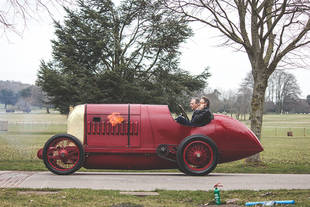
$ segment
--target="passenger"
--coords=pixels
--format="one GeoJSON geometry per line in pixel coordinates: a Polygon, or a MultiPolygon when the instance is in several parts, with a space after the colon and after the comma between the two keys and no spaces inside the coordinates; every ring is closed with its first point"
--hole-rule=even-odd
{"type": "MultiPolygon", "coordinates": [[[[190,102],[190,106],[193,111],[192,120],[194,119],[193,118],[195,115],[195,111],[198,109],[200,100],[198,99],[200,98],[192,98],[190,102]]],[[[191,122],[193,121],[190,120],[185,119],[183,116],[178,116],[176,119],[177,122],[184,125],[191,125],[191,122]]]]}
{"type": "Polygon", "coordinates": [[[200,100],[200,104],[198,108],[193,114],[192,120],[191,121],[191,125],[194,126],[203,126],[211,122],[211,119],[212,121],[214,117],[213,115],[210,111],[209,109],[210,105],[210,102],[208,98],[206,97],[202,97],[200,100]]]}

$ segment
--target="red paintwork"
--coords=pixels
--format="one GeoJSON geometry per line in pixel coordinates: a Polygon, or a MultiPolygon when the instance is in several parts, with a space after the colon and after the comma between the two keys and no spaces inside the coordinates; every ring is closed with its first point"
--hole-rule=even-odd
{"type": "MultiPolygon", "coordinates": [[[[201,135],[206,136],[213,140],[217,146],[219,157],[218,163],[222,163],[232,161],[244,158],[262,151],[263,149],[259,141],[250,129],[240,122],[227,116],[214,114],[214,120],[206,126],[200,127],[193,127],[181,125],[174,120],[169,111],[168,106],[164,105],[114,104],[87,104],[85,108],[84,128],[85,130],[83,147],[85,151],[85,159],[83,167],[87,168],[104,169],[159,169],[178,168],[177,163],[159,157],[156,153],[157,147],[161,144],[174,145],[176,148],[184,138],[193,135],[201,135]],[[108,120],[108,116],[114,112],[118,112],[124,118],[124,122],[113,127],[108,120]],[[130,126],[128,129],[128,112],[130,115],[130,126]]],[[[190,145],[187,147],[193,147],[195,152],[206,156],[210,147],[202,142],[197,142],[199,148],[190,145]]],[[[188,160],[194,163],[196,155],[189,155],[188,160]]],[[[38,156],[42,157],[42,153],[39,149],[38,156]]]]}
{"type": "Polygon", "coordinates": [[[160,144],[166,144],[177,145],[186,137],[199,134],[210,137],[217,145],[219,153],[219,163],[227,162],[244,158],[257,153],[263,150],[262,146],[254,134],[243,123],[224,115],[214,115],[214,120],[206,126],[200,127],[193,127],[181,125],[175,121],[166,105],[148,105],[130,104],[130,121],[131,123],[129,144],[127,135],[128,127],[128,105],[108,105],[102,104],[98,105],[88,104],[86,108],[87,119],[85,124],[87,131],[84,138],[84,143],[85,151],[88,155],[84,163],[84,168],[125,169],[154,169],[177,168],[176,163],[165,160],[157,156],[156,149],[160,144]],[[124,119],[125,124],[117,125],[114,129],[114,136],[106,118],[113,112],[119,112],[124,119]],[[101,117],[101,122],[106,123],[106,130],[105,134],[98,132],[105,127],[97,128],[100,123],[91,124],[93,117],[101,117]],[[111,132],[106,134],[108,127],[111,132]]]}

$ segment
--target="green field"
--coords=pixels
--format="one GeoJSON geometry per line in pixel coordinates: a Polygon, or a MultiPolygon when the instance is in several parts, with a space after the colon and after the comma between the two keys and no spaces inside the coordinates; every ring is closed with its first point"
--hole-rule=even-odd
{"type": "Polygon", "coordinates": [[[8,132],[0,131],[0,170],[44,170],[46,169],[42,161],[37,158],[36,154],[38,149],[43,147],[45,142],[54,134],[66,132],[66,122],[67,116],[58,114],[57,113],[53,114],[5,114],[1,113],[0,116],[0,121],[8,121],[8,132]]]}
{"type": "MultiPolygon", "coordinates": [[[[176,207],[197,206],[197,207],[214,205],[214,196],[212,191],[171,191],[157,190],[158,196],[139,197],[135,196],[121,195],[119,191],[80,189],[6,189],[0,188],[0,206],[87,206],[127,207],[166,206],[176,207]]],[[[262,163],[257,166],[250,166],[245,164],[244,160],[218,165],[215,172],[236,172],[243,173],[247,172],[258,173],[310,173],[310,135],[309,131],[310,123],[310,115],[265,115],[264,119],[262,143],[264,147],[265,151],[261,153],[262,163]],[[293,136],[287,136],[287,131],[293,131],[293,136]]],[[[35,156],[37,152],[52,135],[66,131],[66,116],[58,114],[8,114],[0,113],[0,121],[5,120],[9,122],[8,132],[0,132],[0,170],[46,170],[44,163],[35,156]]],[[[232,199],[237,199],[235,206],[244,206],[245,202],[254,201],[283,200],[296,200],[295,207],[306,207],[310,206],[310,190],[269,190],[267,191],[221,191],[222,203],[232,199]]],[[[244,123],[248,125],[249,121],[244,123]]]]}
{"type": "MultiPolygon", "coordinates": [[[[250,166],[245,164],[244,160],[228,163],[218,165],[215,172],[237,172],[241,173],[245,172],[262,173],[310,173],[310,115],[265,115],[264,118],[262,143],[265,150],[261,153],[262,163],[257,166],[250,166]],[[287,136],[288,131],[292,132],[294,136],[287,136]]],[[[9,125],[7,132],[0,132],[0,170],[46,170],[43,162],[36,157],[37,150],[42,147],[46,141],[54,134],[66,132],[66,116],[55,113],[53,114],[34,113],[30,114],[10,114],[0,113],[0,121],[8,121],[9,125]]],[[[245,124],[250,125],[247,120],[245,124]]]]}
{"type": "MultiPolygon", "coordinates": [[[[310,114],[295,114],[279,115],[281,114],[273,115],[268,114],[264,115],[263,128],[261,141],[264,148],[264,152],[260,153],[263,162],[258,166],[249,166],[245,164],[244,160],[218,165],[215,172],[231,172],[276,173],[310,173],[310,114]],[[293,136],[287,136],[287,132],[292,132],[293,136]]],[[[242,121],[248,126],[250,125],[250,121],[242,121]]]]}
{"type": "MultiPolygon", "coordinates": [[[[194,207],[215,206],[213,191],[171,191],[159,190],[155,191],[160,195],[154,196],[149,196],[143,197],[139,196],[123,195],[118,191],[97,190],[83,189],[45,189],[41,190],[25,189],[0,189],[0,207],[19,207],[30,206],[36,207],[40,206],[44,207],[48,206],[52,207],[57,206],[69,206],[82,207],[87,206],[96,207],[94,206],[103,207],[194,207]]],[[[236,200],[234,205],[219,205],[223,207],[229,207],[244,206],[246,202],[281,200],[294,200],[296,204],[294,205],[278,205],[280,206],[309,207],[310,203],[309,194],[310,194],[310,190],[269,190],[267,191],[221,191],[221,201],[224,203],[230,200],[236,200]]]]}

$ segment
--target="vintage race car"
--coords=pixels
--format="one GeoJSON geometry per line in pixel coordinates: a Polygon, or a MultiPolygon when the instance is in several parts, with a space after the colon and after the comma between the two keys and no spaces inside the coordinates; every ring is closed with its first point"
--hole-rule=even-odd
{"type": "Polygon", "coordinates": [[[76,106],[68,116],[67,133],[53,136],[45,143],[43,148],[38,151],[38,157],[43,160],[47,168],[53,173],[63,175],[71,174],[83,167],[89,169],[131,169],[138,170],[161,169],[177,169],[188,175],[205,175],[211,172],[218,164],[238,160],[258,153],[263,150],[261,143],[250,129],[240,122],[230,117],[224,115],[214,114],[214,119],[207,125],[200,127],[185,126],[176,122],[172,116],[167,105],[116,104],[87,104],[76,106]]]}

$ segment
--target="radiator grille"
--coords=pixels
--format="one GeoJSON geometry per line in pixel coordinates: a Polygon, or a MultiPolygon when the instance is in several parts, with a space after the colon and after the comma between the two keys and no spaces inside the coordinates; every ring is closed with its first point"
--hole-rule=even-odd
{"type": "MultiPolygon", "coordinates": [[[[87,129],[88,135],[121,135],[128,136],[128,121],[124,121],[121,123],[114,126],[107,120],[105,121],[99,121],[101,122],[93,121],[87,121],[87,129]]],[[[129,130],[129,134],[133,136],[138,136],[139,130],[139,125],[138,121],[130,121],[129,130]]]]}

